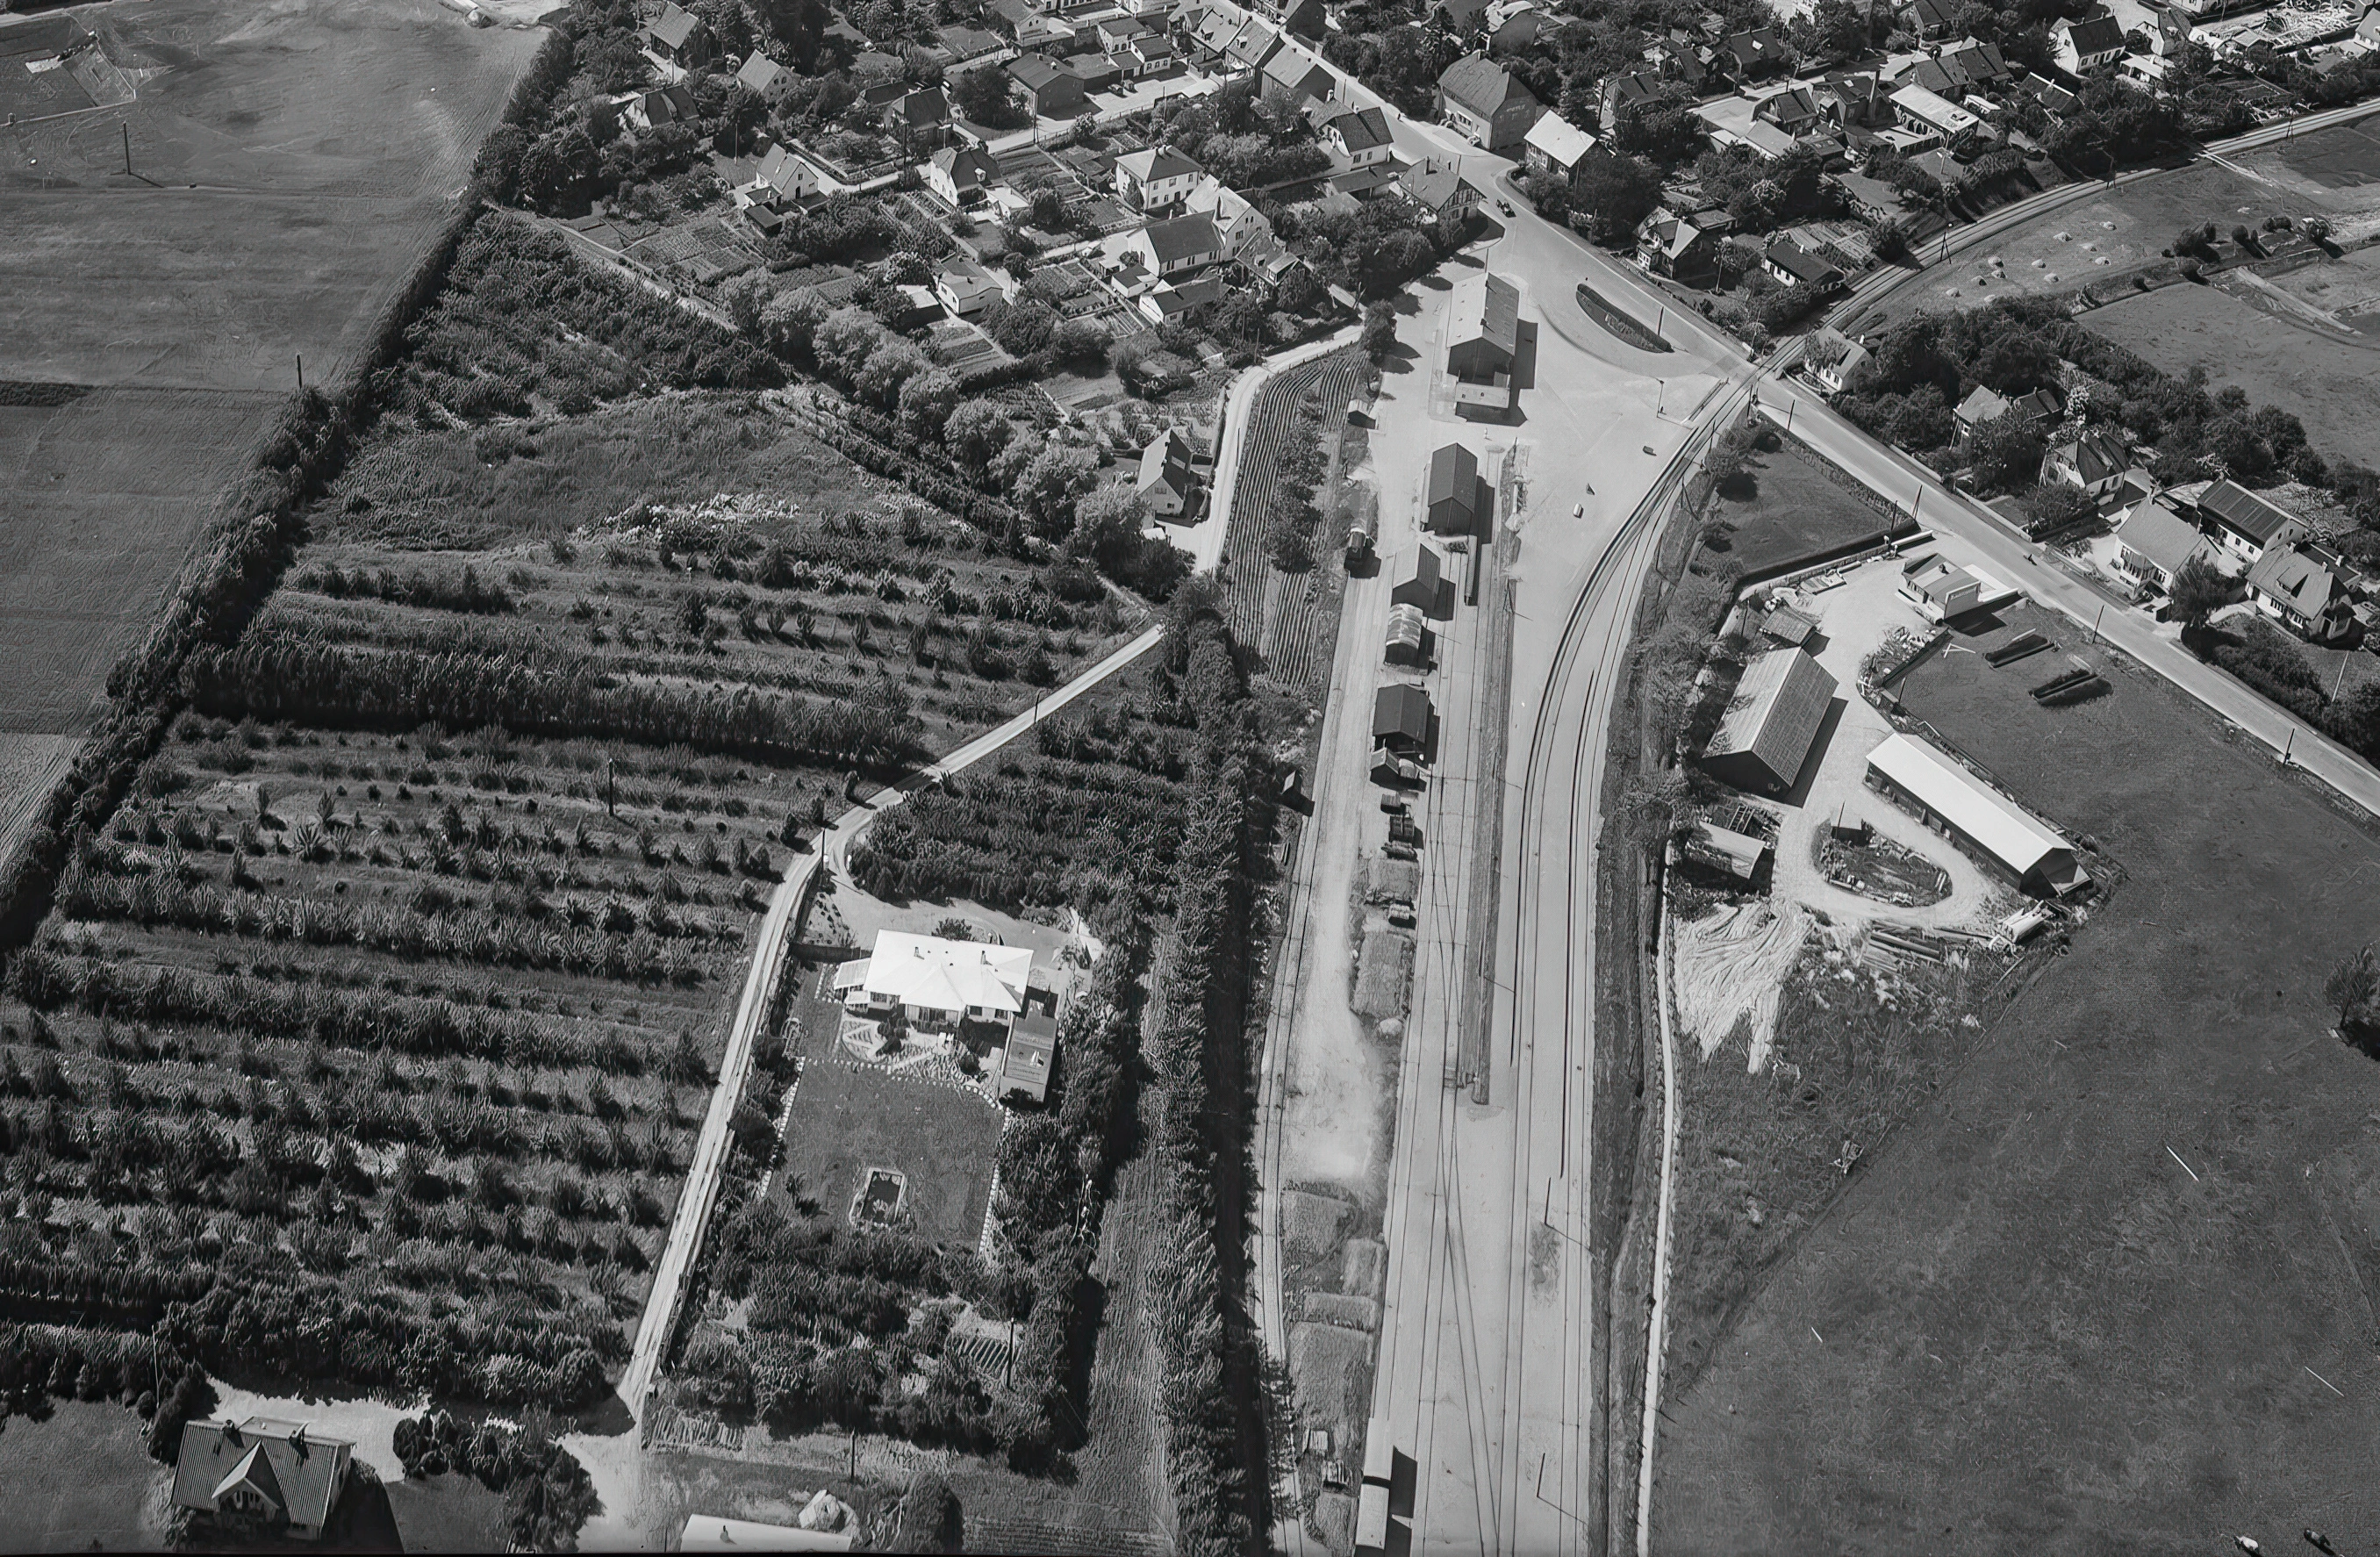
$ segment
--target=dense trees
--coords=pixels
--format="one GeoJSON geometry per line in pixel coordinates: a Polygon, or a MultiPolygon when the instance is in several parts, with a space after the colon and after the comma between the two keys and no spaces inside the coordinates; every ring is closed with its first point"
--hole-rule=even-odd
{"type": "MultiPolygon", "coordinates": [[[[2083,376],[2071,412],[2089,424],[2112,426],[2130,442],[2155,445],[2152,471],[2162,481],[2180,482],[2222,473],[2250,483],[2286,475],[2321,484],[2331,478],[2323,459],[2310,448],[2297,417],[2274,407],[2252,408],[2237,388],[2210,391],[2203,370],[2177,379],[2089,331],[2053,303],[2013,299],[1961,314],[1914,318],[1888,333],[1842,397],[1841,407],[1853,420],[1920,454],[1948,445],[1953,432],[1949,411],[1980,383],[2010,396],[2058,382],[2067,362],[2083,376]]],[[[2002,476],[2014,482],[2013,463],[2001,459],[2002,476]]]]}

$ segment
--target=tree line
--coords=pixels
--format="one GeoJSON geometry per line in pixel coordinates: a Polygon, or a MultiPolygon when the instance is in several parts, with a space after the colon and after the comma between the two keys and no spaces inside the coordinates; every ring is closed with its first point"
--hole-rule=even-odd
{"type": "Polygon", "coordinates": [[[648,682],[622,683],[595,657],[555,652],[534,663],[475,653],[384,653],[306,641],[293,633],[259,631],[229,648],[206,647],[194,653],[184,668],[183,687],[190,707],[208,716],[402,733],[431,723],[455,727],[498,726],[518,736],[624,740],[794,764],[808,762],[889,771],[917,756],[917,721],[904,704],[882,699],[826,701],[740,687],[727,689],[648,682]]]}

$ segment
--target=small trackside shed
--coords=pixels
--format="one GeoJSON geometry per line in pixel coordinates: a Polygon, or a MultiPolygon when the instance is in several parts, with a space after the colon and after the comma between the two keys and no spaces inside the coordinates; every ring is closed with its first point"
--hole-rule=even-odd
{"type": "Polygon", "coordinates": [[[1908,736],[1895,734],[1868,758],[1867,783],[1939,827],[1984,861],[1996,867],[2023,889],[2040,895],[2063,895],[2086,884],[2089,880],[2066,839],[1937,748],[1908,736]]]}
{"type": "Polygon", "coordinates": [[[1717,777],[1742,789],[1782,793],[1794,785],[1837,689],[1836,680],[1812,656],[1798,648],[1781,648],[1758,656],[1748,664],[1718,729],[1706,748],[1701,765],[1717,777]]]}
{"type": "Polygon", "coordinates": [[[1422,751],[1427,740],[1432,713],[1429,697],[1421,687],[1399,683],[1381,687],[1377,693],[1372,735],[1375,746],[1383,746],[1402,756],[1422,751]]]}
{"type": "Polygon", "coordinates": [[[1436,609],[1442,576],[1440,557],[1429,545],[1423,544],[1416,547],[1416,553],[1410,576],[1396,585],[1391,591],[1392,605],[1411,606],[1426,613],[1436,609]]]}
{"type": "Polygon", "coordinates": [[[1479,469],[1476,458],[1465,445],[1451,444],[1438,449],[1431,457],[1426,500],[1426,527],[1433,533],[1472,535],[1479,530],[1479,469]]]}

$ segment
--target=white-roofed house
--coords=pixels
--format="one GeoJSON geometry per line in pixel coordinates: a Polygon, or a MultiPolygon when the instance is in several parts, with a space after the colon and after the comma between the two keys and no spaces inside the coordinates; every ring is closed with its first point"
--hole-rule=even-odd
{"type": "Polygon", "coordinates": [[[1548,112],[1537,117],[1524,139],[1524,155],[1526,165],[1537,173],[1556,173],[1566,178],[1571,176],[1583,157],[1597,145],[1596,138],[1553,112],[1548,112]]]}
{"type": "Polygon", "coordinates": [[[1929,821],[1937,823],[1972,854],[2004,872],[2026,891],[2060,896],[2089,882],[2067,839],[1948,755],[1911,736],[1895,734],[1868,757],[1867,782],[1929,821]]]}
{"type": "Polygon", "coordinates": [[[897,1007],[909,1024],[924,1030],[955,1031],[963,1022],[987,1023],[1006,1031],[1025,1007],[1033,956],[1032,950],[886,931],[878,932],[871,956],[840,964],[832,983],[837,996],[852,1015],[882,1018],[897,1007]]]}

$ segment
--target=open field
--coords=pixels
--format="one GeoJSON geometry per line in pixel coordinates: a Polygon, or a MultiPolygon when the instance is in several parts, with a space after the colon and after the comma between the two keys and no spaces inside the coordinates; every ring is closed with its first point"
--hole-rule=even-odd
{"type": "Polygon", "coordinates": [[[0,1501],[0,1548],[17,1553],[87,1550],[164,1550],[170,1472],[145,1453],[146,1422],[115,1402],[52,1402],[46,1419],[12,1417],[0,1435],[0,1482],[8,1491],[0,1501]]]}
{"type": "Polygon", "coordinates": [[[1005,1111],[938,1064],[905,1071],[860,1061],[841,1048],[836,1039],[838,1008],[830,1002],[804,1002],[803,1074],[787,1118],[785,1160],[774,1191],[787,1199],[812,1199],[829,1217],[846,1218],[871,1169],[902,1174],[906,1185],[895,1223],[933,1243],[971,1247],[983,1231],[1005,1111]]]}
{"type": "Polygon", "coordinates": [[[2329,458],[2380,464],[2380,340],[2365,345],[2300,326],[2279,311],[2261,309],[2225,288],[2183,286],[2164,288],[2094,310],[2082,319],[2085,325],[2178,376],[2204,365],[2214,385],[2239,384],[2255,404],[2273,406],[2299,416],[2315,450],[2329,458]]]}
{"type": "MultiPolygon", "coordinates": [[[[2302,1524],[2335,1532],[2380,1528],[2380,1493],[2367,1474],[2380,1372],[2370,1348],[2377,1295],[2357,1279],[2372,1231],[2333,1212],[2367,1196],[2380,1068],[2332,1038],[2319,987],[2338,957],[2373,935],[2374,838],[2220,735],[2164,685],[2085,647],[2116,685],[2112,697],[2055,712],[2033,705],[2028,677],[1961,652],[1926,661],[1901,687],[1908,705],[2046,815],[2098,840],[2127,878],[2059,957],[2034,958],[1982,1000],[1986,1026],[1973,1054],[1883,1144],[1872,1144],[1845,1190],[1801,1231],[1694,1380],[1667,1405],[1654,1539],[1669,1551],[2211,1549],[2241,1531],[2275,1547],[2302,1524]]],[[[1791,1053],[1798,1024],[1790,1007],[1779,1041],[1791,1053]]]]}
{"type": "Polygon", "coordinates": [[[2237,222],[2257,226],[2266,215],[2325,215],[2339,242],[2353,243],[2380,228],[2380,189],[2372,179],[2374,118],[2367,118],[2283,140],[2240,155],[2129,182],[2096,198],[2059,208],[1996,238],[1990,245],[1947,266],[1934,265],[1923,284],[1910,287],[1885,312],[1896,319],[1915,312],[1977,306],[2001,296],[2057,293],[2155,263],[2183,228],[2213,221],[2225,233],[2237,222]]]}
{"type": "Polygon", "coordinates": [[[156,0],[152,5],[81,6],[76,13],[139,94],[132,102],[0,130],[0,381],[86,386],[91,392],[60,406],[0,407],[0,658],[13,672],[0,696],[0,734],[80,735],[99,710],[108,667],[139,639],[212,508],[305,362],[309,383],[326,383],[363,343],[374,315],[449,210],[472,154],[540,35],[533,30],[471,30],[433,0],[301,0],[228,11],[200,0],[156,0]],[[128,130],[134,176],[123,172],[128,130]]]}
{"type": "Polygon", "coordinates": [[[1771,451],[1753,453],[1746,464],[1754,489],[1749,496],[1730,488],[1714,493],[1706,515],[1704,546],[1711,567],[1733,564],[1748,573],[1815,553],[1886,529],[1888,521],[1871,505],[1866,494],[1846,488],[1796,443],[1771,451]]]}

